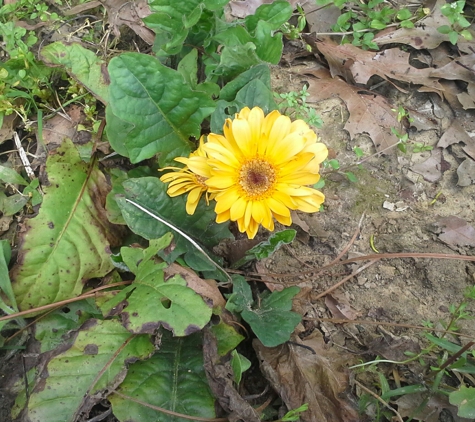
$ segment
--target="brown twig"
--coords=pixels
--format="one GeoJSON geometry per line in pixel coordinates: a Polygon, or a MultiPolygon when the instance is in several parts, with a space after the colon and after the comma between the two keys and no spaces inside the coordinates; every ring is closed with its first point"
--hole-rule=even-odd
{"type": "Polygon", "coordinates": [[[117,395],[123,398],[144,406],[145,407],[152,409],[165,414],[177,417],[194,421],[207,422],[226,422],[229,420],[226,418],[204,418],[195,416],[191,416],[172,411],[161,407],[155,406],[150,404],[134,398],[130,396],[125,395],[114,390],[112,393],[117,395]]]}
{"type": "Polygon", "coordinates": [[[358,385],[364,391],[372,396],[381,403],[387,408],[395,414],[397,418],[400,422],[404,422],[400,414],[391,406],[379,396],[356,380],[355,381],[356,385],[358,385]]]}

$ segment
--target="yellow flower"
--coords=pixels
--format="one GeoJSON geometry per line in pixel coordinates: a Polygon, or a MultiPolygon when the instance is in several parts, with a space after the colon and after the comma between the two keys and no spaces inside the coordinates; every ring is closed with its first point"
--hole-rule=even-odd
{"type": "Polygon", "coordinates": [[[167,193],[171,198],[188,192],[186,206],[186,213],[193,215],[203,194],[205,194],[205,198],[208,205],[210,200],[216,195],[208,193],[208,187],[205,183],[206,179],[211,176],[210,168],[205,165],[202,166],[202,173],[204,176],[193,173],[187,166],[189,160],[193,157],[201,157],[206,161],[206,153],[203,149],[203,137],[201,137],[198,149],[190,154],[189,158],[181,157],[175,158],[175,161],[185,164],[185,168],[173,167],[166,167],[159,170],[174,170],[160,177],[160,180],[165,183],[169,183],[167,193]]]}
{"type": "Polygon", "coordinates": [[[241,232],[246,232],[249,238],[254,238],[260,225],[271,231],[274,229],[274,219],[286,226],[292,224],[290,210],[300,210],[306,212],[318,212],[325,196],[320,192],[307,186],[317,183],[319,179],[319,164],[324,161],[328,154],[326,146],[319,142],[314,131],[302,120],[292,121],[275,110],[266,116],[260,108],[256,107],[251,110],[246,107],[237,114],[234,120],[227,119],[224,125],[224,135],[209,134],[207,143],[202,146],[207,158],[202,156],[190,158],[187,163],[191,171],[205,178],[205,184],[209,187],[209,191],[215,193],[217,222],[236,221],[241,232]]]}

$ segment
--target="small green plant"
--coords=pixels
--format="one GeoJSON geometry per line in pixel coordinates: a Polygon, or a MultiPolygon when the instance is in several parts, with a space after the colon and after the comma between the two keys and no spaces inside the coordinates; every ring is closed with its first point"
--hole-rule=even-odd
{"type": "MultiPolygon", "coordinates": [[[[445,338],[448,333],[452,334],[458,331],[460,321],[474,318],[466,310],[468,304],[475,299],[475,287],[471,287],[465,292],[463,301],[457,305],[450,305],[449,310],[451,315],[448,321],[438,321],[444,330],[440,336],[431,333],[435,324],[427,321],[423,324],[429,329],[423,335],[429,343],[420,353],[406,352],[407,360],[399,362],[377,358],[373,361],[356,365],[352,368],[366,368],[363,370],[375,373],[379,378],[380,398],[387,403],[390,398],[409,394],[422,393],[423,400],[414,412],[421,412],[426,405],[431,395],[440,394],[448,395],[451,403],[459,408],[458,417],[469,417],[475,413],[475,402],[461,399],[459,397],[473,397],[473,387],[467,387],[462,383],[457,390],[452,385],[454,378],[448,383],[444,380],[451,377],[452,372],[471,374],[475,373],[475,353],[469,350],[475,343],[473,341],[461,346],[445,338]],[[393,389],[379,364],[388,363],[395,365],[406,365],[413,361],[420,365],[420,373],[424,375],[420,383],[412,384],[393,389]]],[[[359,405],[360,411],[364,411],[369,405],[373,406],[377,413],[376,421],[381,421],[383,416],[390,419],[390,412],[373,396],[366,394],[361,396],[359,405]]],[[[411,417],[417,417],[416,413],[411,417]]]]}
{"type": "Polygon", "coordinates": [[[469,41],[473,38],[471,33],[466,28],[470,27],[470,22],[464,17],[465,0],[459,0],[454,2],[444,4],[441,8],[441,12],[448,18],[450,25],[444,25],[437,28],[438,31],[443,34],[448,34],[450,42],[455,46],[460,36],[469,41]]]}
{"type": "Polygon", "coordinates": [[[414,28],[413,20],[418,18],[418,14],[414,17],[410,10],[406,8],[397,9],[383,0],[371,0],[367,3],[348,0],[317,0],[317,5],[324,6],[332,3],[344,11],[339,17],[336,24],[332,28],[333,31],[343,36],[342,43],[350,42],[354,45],[367,49],[379,50],[378,46],[373,40],[376,33],[390,26],[398,26],[408,28],[414,28]]]}
{"type": "Polygon", "coordinates": [[[286,38],[290,40],[295,40],[299,39],[303,42],[307,51],[312,51],[311,46],[304,41],[302,37],[302,33],[306,26],[307,22],[304,11],[300,5],[297,5],[298,18],[297,19],[297,24],[296,26],[290,23],[291,22],[286,22],[282,25],[280,29],[286,38]]]}
{"type": "Polygon", "coordinates": [[[278,103],[279,110],[290,117],[297,119],[301,119],[318,128],[322,127],[323,122],[320,116],[316,113],[315,109],[307,104],[306,100],[309,95],[306,85],[299,92],[293,91],[285,93],[274,93],[275,96],[278,100],[282,100],[278,103]]]}

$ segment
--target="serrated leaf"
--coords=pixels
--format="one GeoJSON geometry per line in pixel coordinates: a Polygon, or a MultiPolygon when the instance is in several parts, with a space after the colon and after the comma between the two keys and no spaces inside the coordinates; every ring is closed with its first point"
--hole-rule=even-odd
{"type": "Polygon", "coordinates": [[[272,233],[268,240],[261,242],[257,245],[247,251],[245,256],[234,264],[232,268],[238,268],[248,262],[254,259],[258,259],[258,260],[266,258],[270,256],[278,250],[282,245],[291,243],[294,239],[296,235],[296,231],[292,229],[288,229],[278,232],[272,233]]]}
{"type": "Polygon", "coordinates": [[[126,375],[126,364],[139,359],[144,359],[152,353],[153,347],[148,335],[132,336],[118,321],[112,320],[103,321],[97,320],[88,320],[81,328],[71,347],[53,357],[47,364],[45,368],[38,378],[38,382],[30,395],[26,417],[31,422],[72,422],[77,420],[79,414],[83,413],[87,414],[94,404],[102,398],[99,394],[94,399],[94,394],[106,389],[114,389],[126,375]]]}
{"type": "Polygon", "coordinates": [[[136,275],[136,281],[100,307],[106,315],[115,314],[118,308],[124,326],[133,333],[154,333],[161,325],[173,332],[175,336],[181,336],[188,335],[203,328],[209,321],[212,311],[195,291],[187,287],[186,282],[181,276],[175,275],[165,281],[163,270],[167,265],[163,263],[158,263],[153,259],[158,251],[169,245],[172,235],[168,233],[160,239],[150,240],[150,247],[144,250],[136,248],[121,248],[121,254],[130,270],[136,275]],[[125,303],[125,308],[118,304],[125,303]]]}
{"type": "MultiPolygon", "coordinates": [[[[137,362],[130,366],[127,376],[123,382],[117,390],[118,392],[155,406],[193,417],[210,418],[216,417],[214,409],[214,399],[211,393],[203,367],[203,356],[201,350],[201,335],[198,333],[184,338],[173,338],[165,333],[162,338],[162,345],[159,351],[146,361],[137,362]]],[[[154,422],[164,420],[168,422],[184,422],[188,420],[168,415],[141,405],[118,395],[113,394],[108,397],[112,405],[114,415],[120,422],[154,422]]]]}
{"type": "MultiPolygon", "coordinates": [[[[169,156],[173,153],[177,155],[187,155],[191,145],[188,138],[192,137],[199,138],[201,122],[214,111],[215,104],[204,92],[193,91],[184,81],[180,73],[164,66],[154,57],[137,53],[126,53],[112,59],[109,65],[109,72],[111,81],[110,88],[109,117],[112,113],[115,120],[107,125],[107,134],[113,148],[117,151],[126,151],[131,161],[135,163],[151,157],[158,153],[169,156]],[[121,127],[122,135],[115,127],[117,120],[122,121],[121,127]]],[[[162,157],[159,165],[165,165],[162,157]]]]}
{"type": "Polygon", "coordinates": [[[85,48],[78,43],[67,44],[62,42],[55,42],[43,48],[40,54],[42,59],[46,64],[60,66],[64,67],[68,74],[83,85],[97,98],[103,103],[107,105],[108,99],[108,77],[106,63],[102,60],[93,52],[85,48]]]}
{"type": "Polygon", "coordinates": [[[301,319],[300,315],[291,311],[292,303],[292,298],[301,290],[295,286],[284,289],[281,292],[275,291],[261,301],[258,308],[246,309],[241,313],[242,318],[250,325],[253,331],[265,347],[274,347],[283,343],[289,340],[290,336],[301,319]]]}
{"type": "Polygon", "coordinates": [[[197,64],[198,56],[198,51],[194,48],[181,60],[177,67],[177,71],[181,74],[184,80],[187,84],[189,86],[193,89],[195,89],[198,83],[198,74],[197,76],[198,68],[198,62],[197,64]]]}
{"type": "MultiPolygon", "coordinates": [[[[204,199],[202,199],[193,215],[188,215],[185,210],[186,196],[182,195],[178,197],[171,198],[166,194],[167,186],[157,178],[147,177],[126,180],[123,184],[127,198],[132,200],[180,229],[195,239],[204,246],[211,248],[225,238],[233,238],[226,224],[215,224],[215,214],[212,206],[206,206],[204,199]]],[[[118,197],[117,201],[127,224],[133,232],[147,239],[158,238],[170,231],[168,227],[143,212],[131,204],[126,202],[124,198],[118,197]]],[[[176,243],[175,249],[172,253],[174,258],[179,255],[194,247],[178,233],[174,232],[176,243]]]]}
{"type": "Polygon", "coordinates": [[[92,278],[101,277],[114,268],[110,259],[109,242],[116,241],[114,229],[105,218],[105,211],[103,206],[109,187],[104,176],[95,163],[87,164],[82,162],[76,149],[70,140],[65,139],[60,147],[48,158],[46,166],[50,186],[44,186],[45,196],[39,214],[34,218],[26,220],[17,262],[11,272],[12,285],[20,310],[25,310],[80,295],[85,282],[92,278]]]}
{"type": "Polygon", "coordinates": [[[462,385],[459,390],[453,392],[449,394],[449,400],[451,404],[457,406],[458,410],[457,415],[464,418],[475,418],[475,387],[467,387],[464,385],[462,385]]]}

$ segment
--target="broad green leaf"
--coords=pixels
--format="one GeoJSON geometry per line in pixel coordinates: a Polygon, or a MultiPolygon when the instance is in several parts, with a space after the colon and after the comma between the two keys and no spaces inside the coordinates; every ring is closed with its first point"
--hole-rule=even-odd
{"type": "Polygon", "coordinates": [[[245,338],[245,337],[238,333],[235,328],[230,325],[226,324],[222,319],[218,324],[211,326],[211,331],[217,341],[218,353],[220,356],[224,356],[232,350],[236,348],[245,338]]]}
{"type": "Polygon", "coordinates": [[[270,256],[278,250],[282,245],[291,243],[294,239],[296,235],[296,231],[292,229],[287,229],[282,231],[273,233],[268,240],[262,242],[247,251],[245,257],[233,264],[232,268],[238,268],[248,262],[254,259],[260,260],[266,258],[270,256]]]}
{"type": "Polygon", "coordinates": [[[15,194],[10,196],[3,198],[0,211],[6,216],[11,216],[15,214],[21,210],[28,202],[29,197],[21,194],[15,194]]]}
{"type": "Polygon", "coordinates": [[[274,347],[289,340],[290,336],[301,319],[300,315],[291,311],[292,303],[292,298],[298,293],[300,289],[294,286],[285,289],[279,292],[275,291],[261,301],[258,308],[246,309],[241,313],[242,318],[250,325],[253,331],[265,347],[274,347]]]}
{"type": "Polygon", "coordinates": [[[95,305],[93,299],[87,299],[73,302],[44,316],[37,321],[35,325],[35,337],[40,343],[40,352],[43,353],[54,349],[65,342],[62,336],[74,330],[78,330],[83,323],[88,319],[92,317],[102,317],[101,313],[95,305]]]}
{"type": "Polygon", "coordinates": [[[250,82],[246,85],[237,93],[236,98],[236,103],[241,103],[245,105],[250,108],[257,106],[263,109],[264,113],[267,114],[278,108],[274,100],[274,97],[272,92],[263,81],[257,79],[250,82]]]}
{"type": "Polygon", "coordinates": [[[269,90],[271,89],[270,80],[270,70],[268,66],[264,64],[259,64],[242,73],[223,87],[220,93],[220,100],[231,101],[235,99],[238,92],[250,82],[254,80],[260,80],[269,90]]]}
{"type": "Polygon", "coordinates": [[[26,220],[17,262],[11,272],[12,285],[20,310],[30,309],[43,305],[77,296],[81,293],[85,282],[92,278],[105,276],[113,267],[110,258],[109,241],[117,242],[115,231],[105,218],[104,202],[109,188],[108,183],[96,164],[86,164],[80,160],[78,153],[71,141],[65,139],[60,147],[47,160],[46,168],[50,185],[43,187],[45,195],[39,214],[34,218],[26,220]]]}
{"type": "Polygon", "coordinates": [[[259,58],[264,61],[277,65],[281,59],[283,48],[283,41],[282,43],[283,33],[273,33],[272,26],[266,22],[260,21],[257,26],[255,36],[255,43],[257,47],[256,52],[259,58]]]}
{"type": "Polygon", "coordinates": [[[251,32],[255,30],[260,22],[266,22],[271,30],[276,30],[280,28],[282,24],[286,22],[291,18],[293,11],[293,7],[287,1],[279,0],[269,4],[263,4],[259,6],[254,14],[246,17],[245,22],[246,26],[251,32]]]}
{"type": "Polygon", "coordinates": [[[468,418],[475,419],[475,387],[467,387],[464,385],[462,385],[459,390],[453,392],[449,394],[449,400],[451,404],[457,406],[458,410],[457,415],[463,418],[468,418]]]}
{"type": "Polygon", "coordinates": [[[251,288],[244,278],[236,275],[233,279],[233,292],[228,298],[226,309],[232,312],[241,313],[242,318],[250,325],[252,330],[263,344],[265,347],[274,347],[289,340],[290,336],[301,319],[300,315],[291,311],[292,303],[292,299],[300,290],[297,286],[286,288],[280,292],[275,291],[268,295],[263,294],[257,303],[253,301],[251,288]]]}
{"type": "MultiPolygon", "coordinates": [[[[173,338],[165,333],[162,338],[162,346],[150,359],[132,364],[129,369],[126,378],[117,390],[118,392],[149,404],[193,417],[210,418],[215,418],[214,402],[203,367],[203,358],[201,350],[201,335],[197,333],[184,338],[173,338]]],[[[114,416],[121,422],[155,422],[159,421],[176,422],[185,422],[189,420],[167,415],[124,398],[118,395],[113,394],[108,397],[112,405],[114,416]]]]}
{"type": "Polygon", "coordinates": [[[216,68],[212,73],[212,76],[222,77],[227,80],[234,78],[245,71],[261,62],[256,53],[256,45],[252,42],[245,43],[247,44],[231,47],[224,47],[220,56],[220,62],[216,68]]]}
{"type": "Polygon", "coordinates": [[[158,41],[156,40],[154,49],[162,49],[168,54],[176,54],[180,52],[183,46],[183,43],[188,34],[189,28],[198,22],[203,9],[202,4],[202,0],[151,0],[149,4],[152,14],[143,19],[146,25],[156,33],[158,41]]]}
{"type": "Polygon", "coordinates": [[[232,358],[231,359],[231,366],[233,370],[235,383],[238,385],[240,384],[242,378],[242,374],[251,367],[251,362],[244,356],[240,354],[234,349],[231,354],[232,358]]]}
{"type": "Polygon", "coordinates": [[[12,168],[1,165],[0,166],[0,180],[4,182],[4,183],[15,184],[24,185],[28,185],[28,182],[18,173],[13,169],[12,168]]]}
{"type": "MultiPolygon", "coordinates": [[[[214,111],[215,104],[205,93],[192,90],[184,81],[180,73],[164,66],[154,57],[137,53],[126,53],[112,59],[109,65],[110,82],[110,98],[108,116],[115,116],[112,122],[108,122],[107,130],[108,138],[113,148],[122,154],[125,150],[132,163],[136,163],[151,157],[158,153],[167,156],[187,155],[190,149],[189,137],[199,138],[201,122],[214,111]],[[120,128],[114,127],[119,123],[120,128]]],[[[165,164],[162,157],[160,165],[165,164]]]]}
{"type": "Polygon", "coordinates": [[[171,240],[171,234],[169,233],[160,239],[152,240],[149,248],[143,250],[135,248],[121,248],[121,254],[130,270],[136,274],[135,282],[117,294],[114,298],[103,304],[101,308],[105,314],[114,314],[118,310],[124,325],[128,330],[134,333],[146,333],[153,334],[161,325],[173,332],[175,336],[184,336],[201,329],[209,322],[212,311],[195,291],[187,287],[186,282],[181,276],[176,275],[164,281],[163,268],[167,267],[165,263],[158,263],[153,259],[157,252],[167,246],[171,240]],[[118,305],[124,302],[126,308],[118,305]]]}
{"type": "MultiPolygon", "coordinates": [[[[206,206],[204,199],[199,202],[196,212],[192,215],[188,215],[185,209],[186,195],[172,198],[166,194],[167,185],[161,182],[158,178],[147,177],[126,180],[123,184],[127,198],[146,208],[154,214],[177,227],[205,246],[211,248],[225,238],[233,238],[226,224],[215,224],[215,214],[212,206],[206,206]]],[[[147,239],[159,238],[164,234],[173,230],[143,212],[131,204],[126,202],[124,197],[118,197],[117,202],[127,224],[133,232],[147,239]]],[[[176,243],[175,249],[170,256],[175,257],[194,247],[178,233],[174,232],[176,243]]]]}
{"type": "Polygon", "coordinates": [[[68,44],[61,42],[55,42],[43,48],[40,54],[44,63],[51,65],[59,65],[65,68],[69,75],[78,81],[83,85],[98,99],[103,103],[107,105],[108,99],[108,79],[106,63],[102,60],[93,52],[85,48],[78,43],[68,44]]]}
{"type": "Polygon", "coordinates": [[[229,0],[204,0],[204,2],[207,8],[208,9],[212,11],[219,10],[221,9],[231,1],[229,0]]]}
{"type": "Polygon", "coordinates": [[[64,345],[58,347],[57,355],[51,355],[44,369],[37,379],[36,385],[30,395],[27,411],[27,419],[32,422],[75,422],[83,411],[85,415],[101,397],[98,393],[107,389],[114,389],[123,379],[127,370],[126,364],[147,357],[152,353],[154,348],[149,337],[145,335],[133,336],[117,321],[113,320],[104,321],[90,319],[82,326],[73,342],[68,349],[64,351],[64,345]]]}

